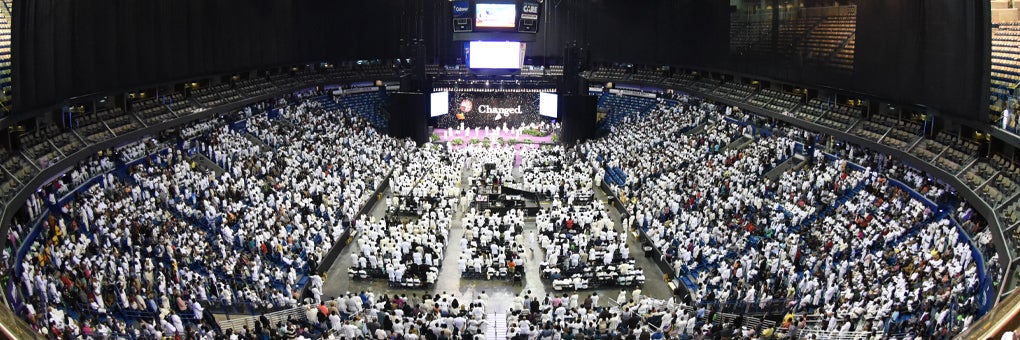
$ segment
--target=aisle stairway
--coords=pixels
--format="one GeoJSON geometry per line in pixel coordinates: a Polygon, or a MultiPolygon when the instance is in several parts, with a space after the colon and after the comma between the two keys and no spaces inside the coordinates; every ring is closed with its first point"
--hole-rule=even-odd
{"type": "Polygon", "coordinates": [[[489,340],[503,340],[507,339],[507,315],[500,313],[491,313],[486,315],[486,323],[488,326],[485,332],[485,338],[489,340]]]}
{"type": "Polygon", "coordinates": [[[764,177],[772,181],[778,181],[781,176],[785,173],[791,170],[796,170],[806,164],[806,159],[802,155],[798,154],[796,156],[790,157],[782,163],[765,173],[764,177]]]}
{"type": "Polygon", "coordinates": [[[751,144],[755,141],[754,137],[748,134],[744,134],[732,142],[723,147],[720,151],[731,150],[739,150],[751,144]]]}

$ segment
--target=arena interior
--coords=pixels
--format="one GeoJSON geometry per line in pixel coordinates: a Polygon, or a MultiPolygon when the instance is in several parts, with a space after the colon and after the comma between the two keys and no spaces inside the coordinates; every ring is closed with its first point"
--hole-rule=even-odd
{"type": "Polygon", "coordinates": [[[302,0],[169,0],[123,1],[2,0],[0,6],[0,230],[2,299],[0,332],[7,339],[644,339],[1020,339],[1020,130],[1020,5],[1006,0],[628,0],[302,0]]]}

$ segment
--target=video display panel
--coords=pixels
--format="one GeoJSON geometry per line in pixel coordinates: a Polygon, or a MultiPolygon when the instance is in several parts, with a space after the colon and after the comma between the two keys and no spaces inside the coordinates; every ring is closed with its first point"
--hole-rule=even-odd
{"type": "Polygon", "coordinates": [[[477,41],[469,41],[468,58],[468,67],[474,69],[520,69],[522,65],[525,46],[525,44],[520,42],[477,41]]]}
{"type": "Polygon", "coordinates": [[[514,28],[516,21],[516,4],[476,3],[476,19],[475,26],[483,28],[514,28]]]}

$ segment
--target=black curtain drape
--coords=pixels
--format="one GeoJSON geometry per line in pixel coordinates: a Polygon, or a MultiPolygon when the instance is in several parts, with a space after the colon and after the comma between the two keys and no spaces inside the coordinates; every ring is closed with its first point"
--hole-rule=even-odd
{"type": "MultiPolygon", "coordinates": [[[[250,0],[34,0],[19,2],[14,14],[13,71],[15,108],[23,112],[79,95],[135,88],[157,83],[276,65],[305,62],[397,57],[402,1],[250,0]]],[[[910,1],[859,0],[855,67],[853,75],[802,69],[790,61],[770,59],[754,62],[731,58],[728,47],[729,1],[676,0],[590,1],[565,0],[546,3],[543,14],[549,16],[528,54],[559,58],[565,41],[578,41],[589,50],[592,60],[685,66],[736,71],[792,82],[838,88],[873,96],[929,106],[964,119],[983,120],[987,110],[989,59],[989,3],[985,0],[936,0],[910,1]]],[[[464,53],[458,44],[443,41],[426,41],[431,50],[446,54],[431,58],[451,62],[464,53]]],[[[449,27],[441,20],[442,27],[425,28],[426,38],[449,37],[449,27]]],[[[424,7],[432,15],[448,10],[448,5],[424,7]]]]}
{"type": "Polygon", "coordinates": [[[360,58],[393,58],[397,56],[397,31],[401,8],[397,0],[380,0],[357,2],[314,0],[242,0],[220,1],[198,0],[34,0],[19,2],[14,12],[14,98],[16,110],[23,111],[53,104],[71,97],[101,92],[112,91],[207,75],[249,70],[263,66],[319,61],[330,61],[360,58]]]}

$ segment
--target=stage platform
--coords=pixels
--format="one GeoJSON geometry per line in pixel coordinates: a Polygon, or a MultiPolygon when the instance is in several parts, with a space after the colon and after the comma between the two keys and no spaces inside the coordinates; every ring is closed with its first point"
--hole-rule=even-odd
{"type": "Polygon", "coordinates": [[[484,129],[477,130],[473,129],[468,130],[450,129],[439,128],[432,132],[440,137],[439,142],[449,142],[455,139],[460,139],[464,141],[464,146],[469,144],[470,139],[477,139],[481,140],[487,137],[495,144],[499,137],[507,141],[514,139],[521,141],[528,139],[532,140],[534,144],[556,144],[553,140],[553,135],[540,137],[523,134],[518,134],[513,130],[504,130],[498,131],[491,129],[487,135],[484,129]]]}

